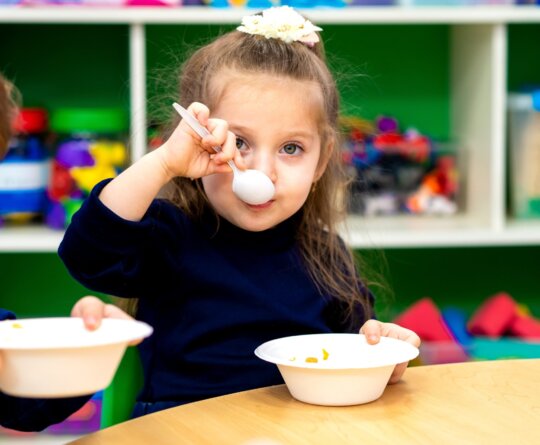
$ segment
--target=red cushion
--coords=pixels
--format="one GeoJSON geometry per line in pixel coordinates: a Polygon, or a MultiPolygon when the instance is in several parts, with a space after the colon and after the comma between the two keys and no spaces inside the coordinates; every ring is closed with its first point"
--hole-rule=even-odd
{"type": "Polygon", "coordinates": [[[410,308],[398,316],[394,321],[398,325],[414,331],[424,341],[454,341],[449,329],[443,319],[437,307],[430,298],[423,298],[410,307],[410,308]]]}
{"type": "Polygon", "coordinates": [[[493,337],[498,337],[503,335],[508,329],[517,315],[518,308],[516,303],[508,293],[499,293],[487,299],[473,315],[468,324],[469,332],[474,335],[493,337]]]}
{"type": "Polygon", "coordinates": [[[533,339],[540,340],[540,321],[531,317],[527,316],[517,316],[513,321],[509,328],[509,333],[523,339],[533,339]]]}

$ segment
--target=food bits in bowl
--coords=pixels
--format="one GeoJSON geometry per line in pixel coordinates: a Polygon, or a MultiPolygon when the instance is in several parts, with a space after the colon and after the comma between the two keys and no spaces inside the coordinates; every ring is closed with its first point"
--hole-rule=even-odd
{"type": "Polygon", "coordinates": [[[300,401],[316,405],[337,406],[357,405],[374,401],[382,395],[396,365],[413,359],[418,356],[418,348],[406,342],[392,338],[382,337],[377,345],[368,344],[364,335],[360,334],[312,334],[280,338],[261,344],[254,353],[263,360],[276,364],[292,396],[300,401]]]}

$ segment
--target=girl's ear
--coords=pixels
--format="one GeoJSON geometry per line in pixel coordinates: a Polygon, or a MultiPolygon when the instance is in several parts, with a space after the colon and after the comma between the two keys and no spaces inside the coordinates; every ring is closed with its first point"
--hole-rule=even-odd
{"type": "Polygon", "coordinates": [[[315,172],[314,178],[314,182],[318,181],[324,173],[329,162],[332,156],[335,149],[335,142],[332,138],[332,140],[328,142],[326,146],[321,150],[321,154],[317,168],[315,172]]]}

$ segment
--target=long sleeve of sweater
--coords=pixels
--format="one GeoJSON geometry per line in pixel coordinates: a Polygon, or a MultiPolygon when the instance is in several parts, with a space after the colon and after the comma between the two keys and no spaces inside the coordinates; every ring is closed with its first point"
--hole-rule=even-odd
{"type": "Polygon", "coordinates": [[[163,255],[163,246],[168,246],[169,251],[174,252],[181,240],[177,233],[170,233],[170,227],[178,228],[183,222],[175,221],[173,225],[168,219],[172,217],[180,218],[182,214],[163,211],[162,207],[168,205],[158,200],[152,204],[144,218],[138,222],[124,220],[107,208],[99,199],[99,194],[110,180],[106,180],[96,186],[79,211],[75,214],[59,248],[59,255],[74,278],[82,284],[95,291],[113,294],[121,297],[138,298],[149,293],[156,292],[169,284],[171,273],[167,257],[163,255]]]}
{"type": "Polygon", "coordinates": [[[61,422],[82,407],[91,397],[91,395],[71,398],[51,399],[36,399],[15,397],[0,393],[0,424],[4,427],[20,431],[40,431],[50,426],[61,422]]]}

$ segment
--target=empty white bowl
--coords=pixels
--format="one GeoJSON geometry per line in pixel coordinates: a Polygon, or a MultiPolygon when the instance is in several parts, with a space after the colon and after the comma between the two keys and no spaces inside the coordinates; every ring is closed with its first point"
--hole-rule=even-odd
{"type": "Polygon", "coordinates": [[[343,406],[367,403],[378,399],[382,394],[396,365],[413,359],[418,356],[419,350],[412,345],[400,340],[384,337],[375,345],[369,345],[363,334],[313,334],[281,338],[264,343],[255,350],[255,354],[261,359],[276,364],[292,396],[298,400],[311,404],[331,406],[343,406]]]}
{"type": "Polygon", "coordinates": [[[103,319],[100,328],[94,331],[85,329],[82,318],[45,318],[10,320],[0,322],[0,390],[7,394],[24,397],[37,397],[50,398],[76,396],[90,394],[105,388],[110,384],[127,346],[132,341],[149,336],[152,332],[152,328],[143,322],[118,319],[103,319]]]}

